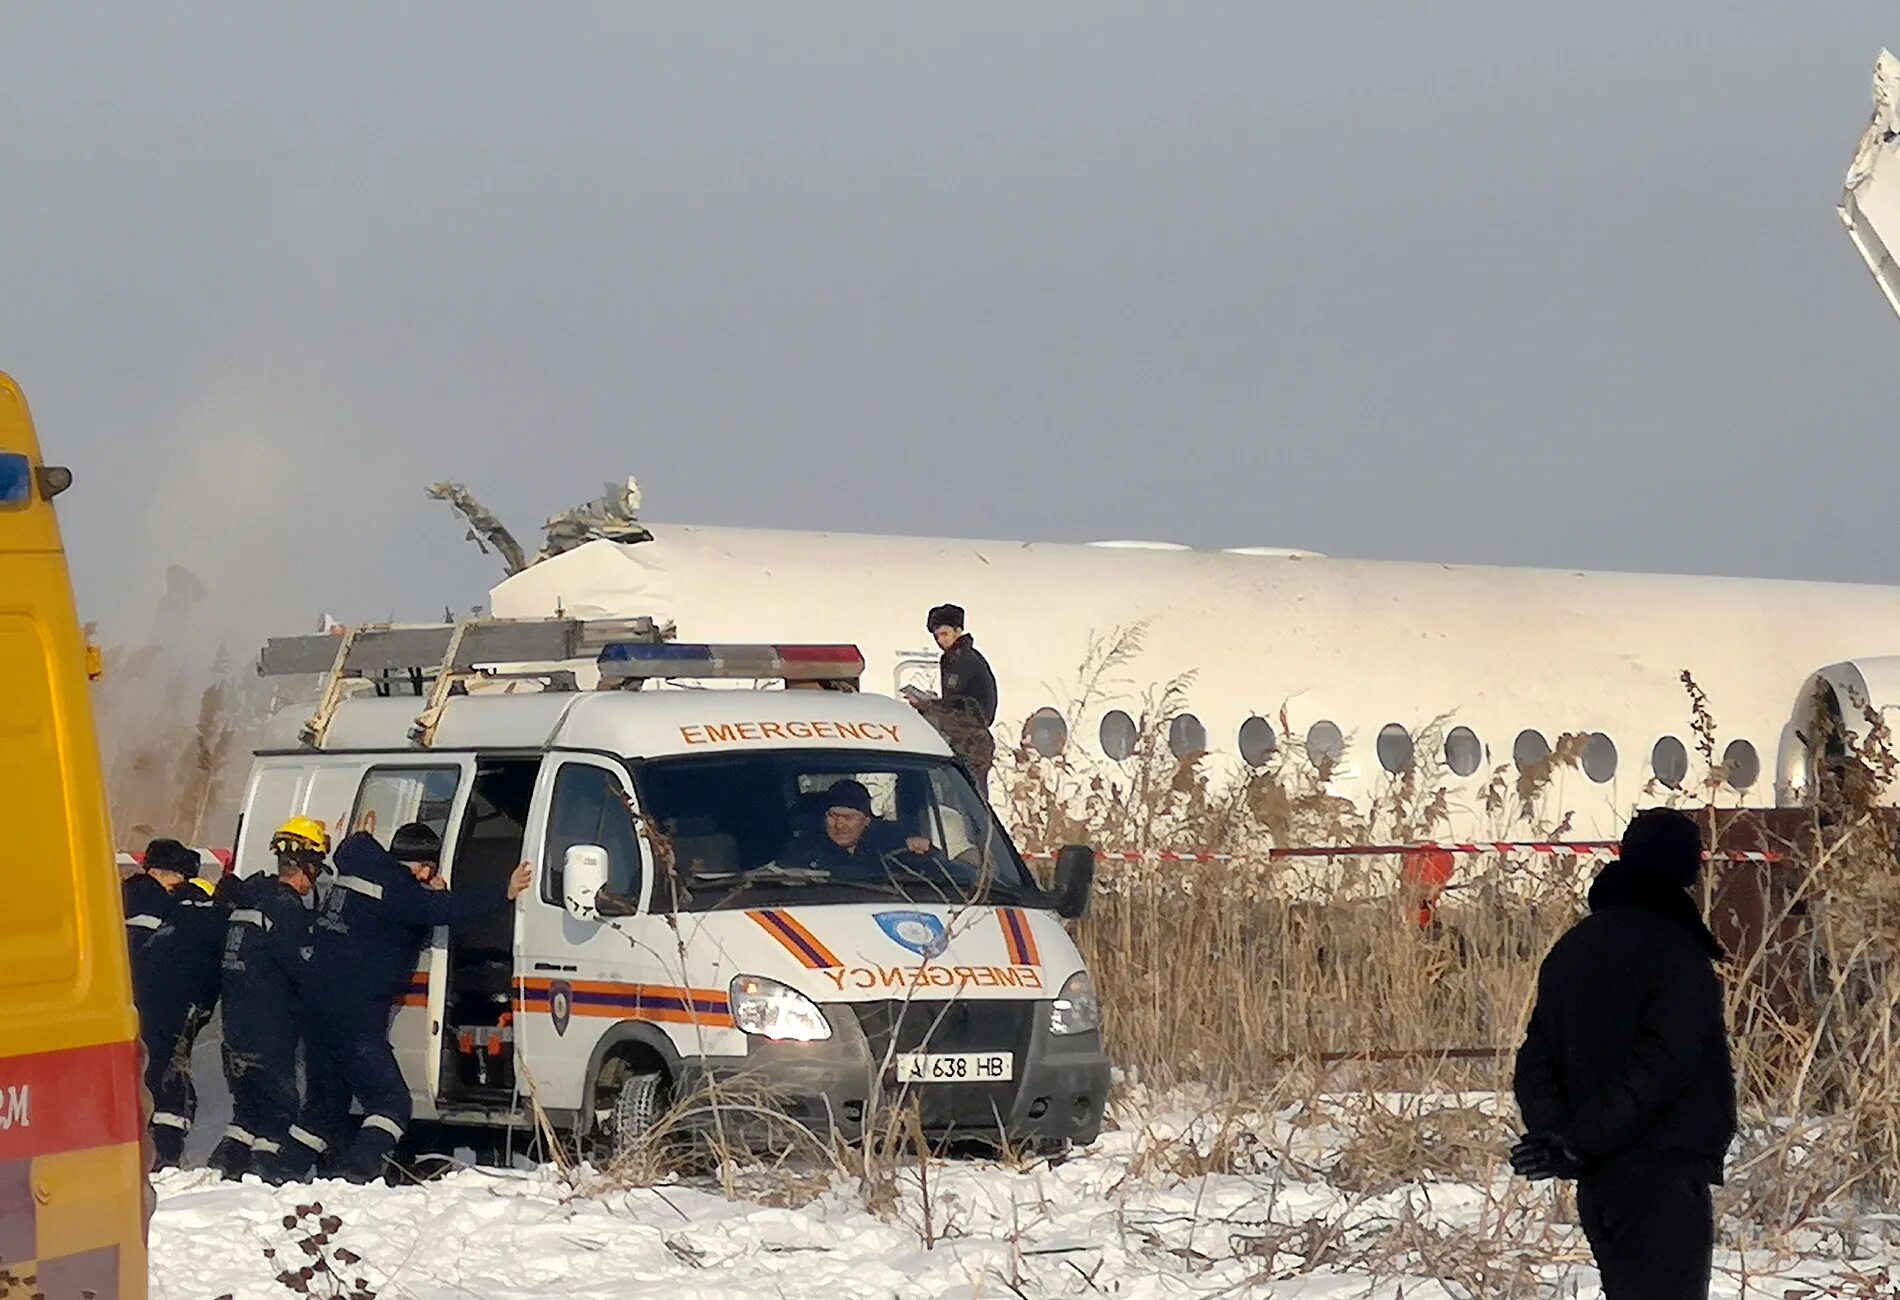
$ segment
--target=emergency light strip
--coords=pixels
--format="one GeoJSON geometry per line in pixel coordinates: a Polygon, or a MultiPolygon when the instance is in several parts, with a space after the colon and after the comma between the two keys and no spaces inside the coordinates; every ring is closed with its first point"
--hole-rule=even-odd
{"type": "MultiPolygon", "coordinates": [[[[1495,853],[1516,853],[1537,856],[1618,857],[1621,845],[1612,841],[1564,842],[1526,842],[1376,844],[1333,846],[1270,848],[1263,855],[1271,859],[1317,858],[1402,855],[1437,851],[1462,856],[1495,853]]],[[[1216,854],[1151,851],[1096,854],[1097,861],[1129,863],[1150,862],[1213,864],[1257,860],[1262,854],[1216,854]]],[[[1776,863],[1785,861],[1785,855],[1771,852],[1727,851],[1703,855],[1705,861],[1776,863]]],[[[1035,853],[1022,855],[1031,861],[1055,861],[1056,853],[1035,853]]]]}
{"type": "Polygon", "coordinates": [[[0,507],[16,507],[30,503],[35,494],[35,483],[32,463],[25,455],[14,453],[0,454],[0,507]]]}
{"type": "Polygon", "coordinates": [[[665,642],[657,643],[615,642],[602,649],[596,661],[604,681],[666,678],[780,678],[790,681],[853,681],[861,677],[866,662],[856,645],[723,645],[665,642]]]}

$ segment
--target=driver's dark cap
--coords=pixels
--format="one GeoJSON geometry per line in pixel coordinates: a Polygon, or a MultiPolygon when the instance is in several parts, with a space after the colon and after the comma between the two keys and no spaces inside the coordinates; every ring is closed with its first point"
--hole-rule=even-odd
{"type": "Polygon", "coordinates": [[[439,863],[441,852],[441,838],[429,825],[421,823],[409,823],[398,828],[392,835],[389,848],[391,856],[404,863],[419,862],[433,864],[439,863]]]}
{"type": "Polygon", "coordinates": [[[826,792],[826,810],[850,809],[860,812],[868,816],[872,814],[872,801],[868,789],[858,781],[848,779],[832,784],[826,792]]]}
{"type": "Polygon", "coordinates": [[[965,610],[958,605],[945,603],[932,608],[927,615],[927,631],[934,634],[938,629],[946,627],[959,631],[965,627],[965,610]]]}

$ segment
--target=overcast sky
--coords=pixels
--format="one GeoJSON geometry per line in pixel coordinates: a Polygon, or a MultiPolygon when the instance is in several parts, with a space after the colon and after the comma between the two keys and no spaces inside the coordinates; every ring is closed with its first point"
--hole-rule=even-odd
{"type": "Polygon", "coordinates": [[[62,511],[86,615],[136,632],[170,561],[196,570],[248,635],[315,617],[425,616],[480,601],[499,572],[423,485],[457,477],[533,540],[543,517],[635,473],[654,520],[1058,540],[1147,537],[1205,545],[1291,545],[1350,555],[1895,582],[1900,331],[1834,215],[1882,43],[1900,43],[1900,11],[1880,2],[1327,4],[385,5],[16,3],[0,10],[0,364],[26,387],[51,456],[77,469],[62,511]]]}

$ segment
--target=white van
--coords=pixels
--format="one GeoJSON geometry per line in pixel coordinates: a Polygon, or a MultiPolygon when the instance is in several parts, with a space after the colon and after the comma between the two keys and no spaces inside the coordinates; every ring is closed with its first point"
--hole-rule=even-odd
{"type": "Polygon", "coordinates": [[[1091,979],[1062,922],[1086,910],[1094,855],[1079,847],[1063,854],[1053,893],[1043,891],[941,737],[907,704],[855,690],[863,661],[853,647],[712,647],[675,644],[646,624],[552,621],[361,629],[343,636],[274,639],[259,662],[265,674],[303,673],[330,664],[318,715],[255,755],[235,851],[240,875],[272,870],[270,831],[296,813],[384,840],[402,823],[421,820],[440,832],[450,887],[495,886],[523,859],[534,863],[536,886],[512,909],[435,936],[394,1015],[392,1037],[421,1121],[528,1128],[535,1105],[571,1134],[626,1139],[706,1078],[746,1075],[781,1096],[780,1109],[822,1133],[858,1137],[869,1114],[900,1096],[915,1098],[930,1137],[1051,1143],[1092,1141],[1101,1128],[1110,1075],[1091,979]],[[856,854],[844,850],[853,822],[827,810],[856,781],[872,804],[856,854]],[[785,689],[679,689],[686,681],[715,685],[782,683],[785,689]],[[510,675],[492,665],[542,663],[510,675]]]}

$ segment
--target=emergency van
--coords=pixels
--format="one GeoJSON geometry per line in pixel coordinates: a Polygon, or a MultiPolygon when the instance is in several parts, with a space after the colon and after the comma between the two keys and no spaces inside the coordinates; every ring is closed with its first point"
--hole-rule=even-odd
{"type": "Polygon", "coordinates": [[[534,864],[535,886],[512,909],[436,934],[395,1011],[391,1036],[421,1121],[529,1128],[537,1109],[573,1135],[625,1143],[704,1082],[742,1077],[772,1094],[779,1111],[826,1135],[858,1138],[882,1106],[914,1099],[927,1136],[1047,1144],[1092,1141],[1101,1128],[1110,1076],[1091,977],[1063,924],[1087,909],[1094,854],[1080,845],[1062,854],[1051,889],[1042,888],[942,738],[907,704],[857,691],[864,660],[854,647],[681,645],[649,621],[552,620],[377,627],[270,641],[259,662],[266,675],[323,674],[316,714],[285,713],[281,733],[255,756],[235,851],[240,875],[269,870],[271,829],[298,813],[327,823],[334,838],[365,829],[386,843],[398,825],[420,820],[443,837],[443,874],[453,889],[498,887],[522,860],[534,864]]]}
{"type": "Polygon", "coordinates": [[[67,469],[44,464],[24,397],[8,377],[0,373],[0,874],[8,895],[0,913],[0,1289],[58,1300],[113,1296],[134,1300],[147,1294],[145,1237],[151,1206],[140,1052],[105,791],[87,686],[95,659],[79,625],[53,501],[72,481],[67,469]]]}

